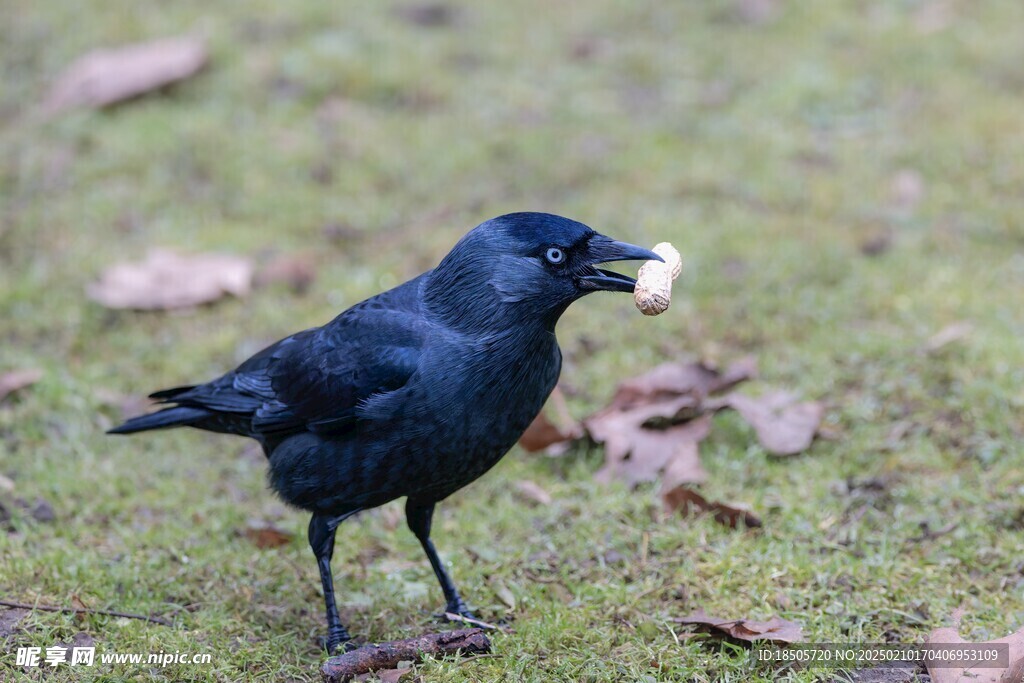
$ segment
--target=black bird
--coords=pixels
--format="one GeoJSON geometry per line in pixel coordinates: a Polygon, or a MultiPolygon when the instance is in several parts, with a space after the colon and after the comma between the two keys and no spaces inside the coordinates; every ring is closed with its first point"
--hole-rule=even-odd
{"type": "Polygon", "coordinates": [[[650,250],[607,238],[578,222],[544,213],[515,213],[488,220],[465,235],[435,269],[353,306],[326,325],[296,333],[258,353],[234,370],[205,384],[162,390],[150,397],[174,406],[130,419],[110,433],[121,434],[180,426],[251,437],[260,442],[269,460],[269,483],[285,502],[313,513],[307,534],[320,571],[326,606],[329,652],[350,639],[336,608],[330,564],[337,525],[356,513],[405,496],[408,526],[420,541],[445,595],[447,612],[472,617],[429,538],[435,504],[484,474],[516,443],[556,385],[562,358],[553,329],[570,303],[594,291],[633,292],[635,279],[595,267],[600,263],[625,260],[662,260],[650,250]]]}

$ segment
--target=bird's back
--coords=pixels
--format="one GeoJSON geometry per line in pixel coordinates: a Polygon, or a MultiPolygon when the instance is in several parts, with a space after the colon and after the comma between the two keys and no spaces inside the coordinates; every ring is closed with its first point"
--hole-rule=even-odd
{"type": "Polygon", "coordinates": [[[515,443],[539,411],[557,381],[562,359],[553,333],[542,329],[516,328],[479,335],[456,332],[434,323],[427,331],[416,370],[401,388],[371,396],[358,407],[353,429],[341,433],[321,434],[306,431],[279,442],[270,454],[272,484],[286,499],[298,506],[338,515],[350,509],[373,507],[402,496],[428,501],[440,500],[473,481],[493,466],[515,443]]]}

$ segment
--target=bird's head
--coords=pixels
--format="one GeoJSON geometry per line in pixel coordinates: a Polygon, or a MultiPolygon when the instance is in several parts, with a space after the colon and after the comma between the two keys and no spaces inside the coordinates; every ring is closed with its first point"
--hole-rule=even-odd
{"type": "Polygon", "coordinates": [[[553,328],[558,318],[573,301],[595,291],[634,292],[635,279],[597,266],[608,262],[630,260],[663,260],[658,255],[647,249],[609,238],[576,221],[546,213],[514,213],[495,218],[476,227],[459,242],[431,274],[426,295],[428,303],[453,322],[471,325],[511,324],[534,321],[553,328]]]}

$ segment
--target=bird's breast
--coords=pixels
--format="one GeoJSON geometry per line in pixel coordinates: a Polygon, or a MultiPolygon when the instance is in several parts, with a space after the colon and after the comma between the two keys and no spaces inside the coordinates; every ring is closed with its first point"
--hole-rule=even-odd
{"type": "Polygon", "coordinates": [[[557,382],[561,366],[561,355],[553,335],[545,333],[537,336],[505,339],[491,339],[441,348],[435,357],[425,357],[415,378],[407,387],[402,407],[391,427],[394,450],[403,452],[417,475],[415,480],[426,498],[432,493],[440,499],[477,478],[493,466],[512,447],[539,412],[557,382]]]}

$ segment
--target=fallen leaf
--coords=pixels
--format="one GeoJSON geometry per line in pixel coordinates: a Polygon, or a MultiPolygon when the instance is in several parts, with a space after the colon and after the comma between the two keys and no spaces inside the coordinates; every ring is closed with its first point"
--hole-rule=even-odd
{"type": "Polygon", "coordinates": [[[27,387],[39,381],[43,375],[42,371],[38,369],[19,369],[0,374],[0,402],[9,395],[17,391],[27,387]]]}
{"type": "Polygon", "coordinates": [[[296,294],[304,294],[316,279],[316,261],[312,254],[304,252],[281,255],[273,259],[259,269],[255,274],[254,281],[257,286],[266,286],[280,283],[286,285],[296,294]]]}
{"type": "MultiPolygon", "coordinates": [[[[1004,638],[986,641],[985,645],[1005,644],[1009,651],[1008,666],[983,668],[979,665],[968,668],[960,667],[950,662],[937,659],[926,658],[925,663],[933,683],[1021,683],[1024,671],[1024,628],[1004,638]]],[[[952,615],[953,626],[934,629],[926,640],[926,645],[934,645],[937,652],[941,652],[947,646],[970,644],[958,634],[963,612],[958,609],[952,615]]]]}
{"type": "Polygon", "coordinates": [[[927,353],[934,353],[950,345],[965,339],[974,331],[974,327],[970,322],[964,321],[959,321],[946,326],[929,338],[924,348],[927,353]]]}
{"type": "MultiPolygon", "coordinates": [[[[80,610],[88,610],[89,608],[78,594],[73,593],[71,596],[71,606],[80,610]]],[[[87,621],[87,615],[83,612],[78,612],[73,615],[74,621],[81,623],[87,621]]]]}
{"type": "Polygon", "coordinates": [[[119,263],[106,270],[99,281],[89,286],[88,295],[100,304],[113,309],[162,310],[190,307],[214,301],[228,294],[241,297],[249,293],[252,277],[252,265],[249,260],[236,256],[221,254],[181,255],[169,250],[155,249],[150,251],[143,261],[119,263]]]}
{"type": "Polygon", "coordinates": [[[295,536],[291,533],[277,528],[271,525],[263,525],[251,524],[243,530],[243,535],[261,549],[275,548],[289,544],[295,536]]]}
{"type": "Polygon", "coordinates": [[[736,393],[726,398],[727,404],[733,408],[753,427],[762,446],[769,452],[775,455],[793,455],[808,449],[818,430],[824,411],[823,405],[815,401],[798,402],[795,396],[789,392],[776,390],[756,398],[736,393]]]}
{"type": "Polygon", "coordinates": [[[644,481],[653,481],[670,465],[672,480],[677,483],[701,483],[707,478],[697,454],[697,444],[709,434],[711,424],[707,409],[718,409],[709,402],[710,395],[729,389],[757,374],[756,361],[747,356],[722,371],[704,362],[665,363],[644,374],[622,382],[618,387],[609,405],[583,421],[585,429],[595,442],[604,444],[606,464],[595,476],[600,481],[621,480],[632,486],[644,481]]]}
{"type": "Polygon", "coordinates": [[[775,643],[794,643],[801,642],[803,638],[801,625],[780,618],[776,616],[764,622],[748,620],[725,620],[709,616],[702,610],[698,610],[686,617],[671,619],[677,623],[702,626],[722,633],[736,639],[751,642],[766,640],[775,643]]]}
{"type": "Polygon", "coordinates": [[[676,485],[671,487],[663,486],[661,496],[666,509],[671,512],[680,511],[684,516],[706,512],[713,514],[715,521],[732,528],[737,528],[741,522],[748,528],[758,528],[762,526],[762,520],[745,507],[717,502],[708,500],[695,490],[685,485],[676,485]]]}
{"type": "Polygon", "coordinates": [[[552,392],[547,405],[537,416],[520,438],[519,445],[528,452],[535,452],[547,449],[548,453],[554,455],[559,455],[567,449],[568,442],[581,438],[583,434],[582,426],[570,414],[565,397],[560,387],[556,386],[552,392]],[[558,420],[553,421],[547,417],[547,407],[552,407],[558,420]]]}
{"type": "Polygon", "coordinates": [[[516,606],[516,600],[514,595],[510,589],[503,583],[499,581],[495,583],[492,587],[496,596],[503,604],[511,610],[515,610],[516,606]]]}
{"type": "Polygon", "coordinates": [[[573,438],[572,434],[567,432],[550,421],[543,409],[528,427],[519,440],[519,445],[527,452],[538,452],[551,446],[565,442],[573,438]]]}
{"type": "Polygon", "coordinates": [[[701,464],[699,456],[699,440],[686,440],[679,443],[662,474],[662,480],[663,490],[669,490],[681,485],[702,483],[708,476],[701,464]]]}
{"type": "Polygon", "coordinates": [[[621,383],[606,410],[624,410],[640,404],[648,404],[686,396],[700,400],[712,394],[722,392],[756,376],[757,372],[756,360],[752,357],[744,357],[727,367],[725,371],[720,371],[713,366],[703,362],[667,363],[659,365],[646,373],[621,383]]]}
{"type": "Polygon", "coordinates": [[[646,428],[644,416],[650,411],[636,409],[602,421],[599,427],[592,425],[591,432],[595,439],[604,443],[606,463],[594,476],[598,481],[607,483],[613,480],[620,480],[632,487],[642,482],[656,480],[659,474],[671,464],[673,468],[673,475],[677,480],[700,483],[706,480],[707,475],[700,463],[696,445],[710,433],[710,416],[705,416],[666,429],[646,428]]]}
{"type": "Polygon", "coordinates": [[[84,55],[71,64],[61,75],[51,89],[43,107],[48,115],[76,107],[103,107],[134,98],[151,91],[160,89],[193,76],[205,66],[208,60],[208,52],[203,40],[193,37],[174,37],[109,49],[98,49],[84,55]]]}
{"type": "Polygon", "coordinates": [[[539,505],[546,506],[552,503],[552,496],[538,484],[530,480],[521,480],[515,483],[516,490],[520,496],[529,501],[539,505]]]}

